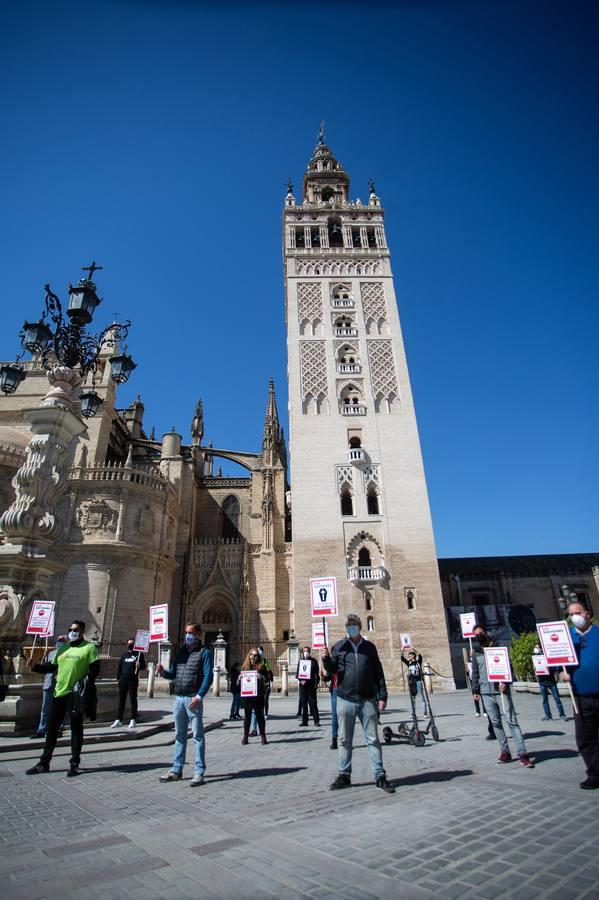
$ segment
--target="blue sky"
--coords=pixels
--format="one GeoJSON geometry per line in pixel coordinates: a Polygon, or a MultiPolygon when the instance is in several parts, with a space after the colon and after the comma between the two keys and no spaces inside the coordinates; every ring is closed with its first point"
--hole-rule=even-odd
{"type": "Polygon", "coordinates": [[[367,178],[373,176],[387,213],[387,229],[421,435],[438,550],[440,556],[568,552],[597,550],[597,384],[599,185],[597,14],[592,3],[399,2],[392,4],[127,2],[2,4],[0,27],[2,68],[0,161],[2,209],[0,358],[14,358],[20,323],[40,310],[46,280],[59,293],[93,257],[106,267],[96,278],[104,301],[95,318],[101,327],[114,311],[135,321],[129,345],[139,367],[118,397],[124,407],[140,392],[146,406],[146,427],[188,433],[196,398],[203,397],[208,437],[216,446],[258,449],[269,376],[275,377],[281,413],[286,408],[284,306],[281,252],[281,206],[288,175],[299,185],[322,118],[327,122],[327,140],[352,177],[352,196],[367,197],[367,178]]]}

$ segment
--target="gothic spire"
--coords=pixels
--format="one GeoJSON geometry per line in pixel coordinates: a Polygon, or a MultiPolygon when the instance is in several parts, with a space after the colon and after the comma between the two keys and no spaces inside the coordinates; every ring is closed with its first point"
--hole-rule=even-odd
{"type": "Polygon", "coordinates": [[[204,435],[204,429],[203,408],[201,398],[197,401],[195,413],[192,423],[191,429],[192,439],[192,443],[195,445],[200,445],[204,435]]]}
{"type": "Polygon", "coordinates": [[[266,465],[273,465],[279,455],[281,432],[276,402],[274,383],[272,377],[269,381],[269,387],[263,433],[262,449],[264,454],[266,465]]]}

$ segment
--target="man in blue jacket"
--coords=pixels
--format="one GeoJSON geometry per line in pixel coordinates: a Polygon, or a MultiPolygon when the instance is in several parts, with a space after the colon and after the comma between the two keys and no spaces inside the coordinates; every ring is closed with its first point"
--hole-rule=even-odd
{"type": "Polygon", "coordinates": [[[335,643],[330,654],[328,648],[324,648],[322,664],[329,676],[337,675],[337,705],[339,752],[339,774],[331,785],[333,791],[351,786],[351,766],[355,721],[357,717],[361,723],[370,758],[376,786],[389,793],[396,791],[387,779],[382,760],[382,751],[378,733],[378,712],[386,708],[387,692],[383,669],[375,645],[361,637],[362,624],[359,616],[350,613],[345,620],[347,637],[335,643]]]}
{"type": "Polygon", "coordinates": [[[561,680],[571,681],[579,711],[574,715],[577,747],[586,765],[587,778],[579,784],[582,789],[590,790],[599,788],[599,627],[592,624],[591,615],[584,605],[577,600],[568,605],[568,613],[572,626],[571,633],[579,664],[568,673],[561,674],[561,680]]]}
{"type": "Polygon", "coordinates": [[[195,769],[191,784],[192,788],[204,784],[205,765],[205,746],[203,722],[203,699],[210,687],[212,675],[212,662],[209,650],[201,644],[201,626],[197,623],[186,624],[184,644],[177,652],[171,669],[165,670],[162,665],[157,665],[156,673],[174,681],[175,700],[173,713],[176,731],[174,752],[171,769],[159,778],[161,782],[169,782],[181,779],[186,755],[188,724],[191,723],[192,733],[195,744],[195,769]]]}

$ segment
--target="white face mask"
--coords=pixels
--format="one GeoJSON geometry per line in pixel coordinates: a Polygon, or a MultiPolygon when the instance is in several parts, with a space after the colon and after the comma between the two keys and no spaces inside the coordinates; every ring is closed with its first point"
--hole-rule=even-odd
{"type": "Polygon", "coordinates": [[[79,632],[77,631],[69,631],[68,635],[69,641],[73,642],[78,640],[81,636],[79,632]]]}
{"type": "Polygon", "coordinates": [[[583,629],[587,623],[587,617],[581,614],[574,614],[570,616],[572,623],[576,628],[583,629]]]}
{"type": "Polygon", "coordinates": [[[305,659],[309,659],[309,652],[304,652],[303,654],[303,658],[305,659]]]}

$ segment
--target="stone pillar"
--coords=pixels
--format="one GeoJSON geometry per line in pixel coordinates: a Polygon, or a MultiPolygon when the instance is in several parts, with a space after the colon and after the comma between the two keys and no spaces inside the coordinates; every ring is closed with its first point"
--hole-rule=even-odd
{"type": "Polygon", "coordinates": [[[289,696],[289,681],[288,662],[283,660],[280,665],[282,678],[282,692],[283,696],[289,696]]]}
{"type": "Polygon", "coordinates": [[[213,670],[213,696],[218,697],[220,696],[220,666],[216,665],[213,670]]]}
{"type": "Polygon", "coordinates": [[[423,672],[425,685],[427,693],[431,694],[433,693],[432,672],[432,668],[430,662],[427,660],[423,665],[423,672]]]}
{"type": "Polygon", "coordinates": [[[289,640],[287,642],[288,668],[294,673],[296,669],[299,661],[299,643],[296,638],[294,632],[291,632],[289,640]]]}

